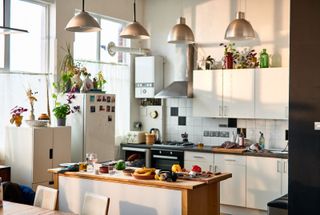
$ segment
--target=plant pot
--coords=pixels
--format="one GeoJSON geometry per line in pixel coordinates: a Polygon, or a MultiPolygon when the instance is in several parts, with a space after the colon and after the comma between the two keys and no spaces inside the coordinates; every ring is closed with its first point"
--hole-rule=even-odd
{"type": "Polygon", "coordinates": [[[66,124],[66,118],[58,118],[57,121],[57,126],[65,126],[66,124]]]}
{"type": "Polygon", "coordinates": [[[22,123],[23,116],[15,116],[14,118],[14,122],[17,127],[20,127],[22,123]]]}

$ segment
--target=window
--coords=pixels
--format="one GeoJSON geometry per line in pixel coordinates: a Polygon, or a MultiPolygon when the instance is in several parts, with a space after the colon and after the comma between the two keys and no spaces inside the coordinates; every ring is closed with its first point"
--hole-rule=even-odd
{"type": "Polygon", "coordinates": [[[102,29],[99,33],[94,32],[88,33],[75,33],[74,54],[74,59],[82,59],[81,64],[86,67],[88,72],[91,74],[91,78],[95,76],[101,70],[107,82],[105,85],[103,90],[107,93],[116,94],[116,118],[115,122],[116,130],[116,144],[120,144],[122,136],[126,135],[130,128],[130,69],[128,60],[129,58],[127,53],[120,52],[116,52],[114,56],[111,56],[108,52],[108,45],[111,41],[117,46],[125,47],[129,45],[127,40],[120,38],[119,35],[125,25],[125,24],[110,18],[102,17],[103,16],[93,15],[100,24],[102,29]]]}
{"type": "MultiPolygon", "coordinates": [[[[10,110],[16,106],[21,106],[27,108],[28,112],[23,114],[24,120],[28,119],[30,108],[26,95],[26,90],[31,88],[33,92],[38,92],[34,95],[38,99],[34,106],[36,119],[42,113],[47,113],[47,95],[48,63],[48,16],[49,6],[38,1],[30,0],[7,0],[7,5],[11,8],[6,13],[6,19],[10,21],[10,27],[28,29],[29,33],[4,35],[0,35],[0,98],[1,102],[0,109],[0,160],[2,160],[5,134],[5,127],[10,124],[10,110]]],[[[2,9],[0,12],[0,20],[2,24],[2,9]]]]}

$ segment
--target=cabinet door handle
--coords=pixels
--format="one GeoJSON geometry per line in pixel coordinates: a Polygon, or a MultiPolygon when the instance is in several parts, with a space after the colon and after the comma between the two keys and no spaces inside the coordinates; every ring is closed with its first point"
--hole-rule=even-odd
{"type": "Polygon", "coordinates": [[[283,162],[283,173],[287,173],[287,166],[286,163],[288,162],[283,162]]]}
{"type": "Polygon", "coordinates": [[[49,159],[53,159],[53,149],[51,149],[53,148],[49,149],[49,159]]]}
{"type": "Polygon", "coordinates": [[[277,172],[280,173],[281,173],[281,163],[278,159],[277,164],[277,172]]]}
{"type": "Polygon", "coordinates": [[[226,116],[227,116],[227,106],[223,106],[223,115],[226,116]]]}
{"type": "Polygon", "coordinates": [[[204,159],[204,157],[200,156],[194,156],[194,158],[200,159],[204,159]]]}
{"type": "Polygon", "coordinates": [[[236,162],[236,160],[232,159],[223,159],[226,161],[232,162],[236,162]]]}

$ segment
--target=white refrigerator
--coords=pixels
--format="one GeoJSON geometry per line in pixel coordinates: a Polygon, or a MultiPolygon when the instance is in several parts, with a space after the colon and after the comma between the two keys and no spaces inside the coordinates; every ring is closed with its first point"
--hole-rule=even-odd
{"type": "Polygon", "coordinates": [[[67,125],[71,127],[71,156],[72,162],[84,161],[87,153],[93,152],[97,153],[98,161],[114,160],[115,140],[115,108],[116,98],[114,94],[90,93],[86,93],[84,94],[80,93],[75,95],[75,99],[72,102],[71,106],[80,105],[80,112],[71,113],[67,118],[67,125]]]}

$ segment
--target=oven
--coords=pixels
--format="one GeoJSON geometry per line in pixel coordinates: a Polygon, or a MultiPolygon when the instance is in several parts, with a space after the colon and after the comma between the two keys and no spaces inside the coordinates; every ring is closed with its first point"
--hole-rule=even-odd
{"type": "Polygon", "coordinates": [[[165,170],[171,170],[172,165],[175,164],[179,164],[183,169],[184,165],[184,152],[179,150],[169,149],[152,149],[151,152],[151,165],[153,168],[165,170]]]}
{"type": "Polygon", "coordinates": [[[125,161],[127,161],[130,156],[134,158],[131,164],[134,167],[151,167],[151,152],[150,148],[135,147],[127,146],[123,146],[121,147],[122,151],[122,156],[125,161]]]}

